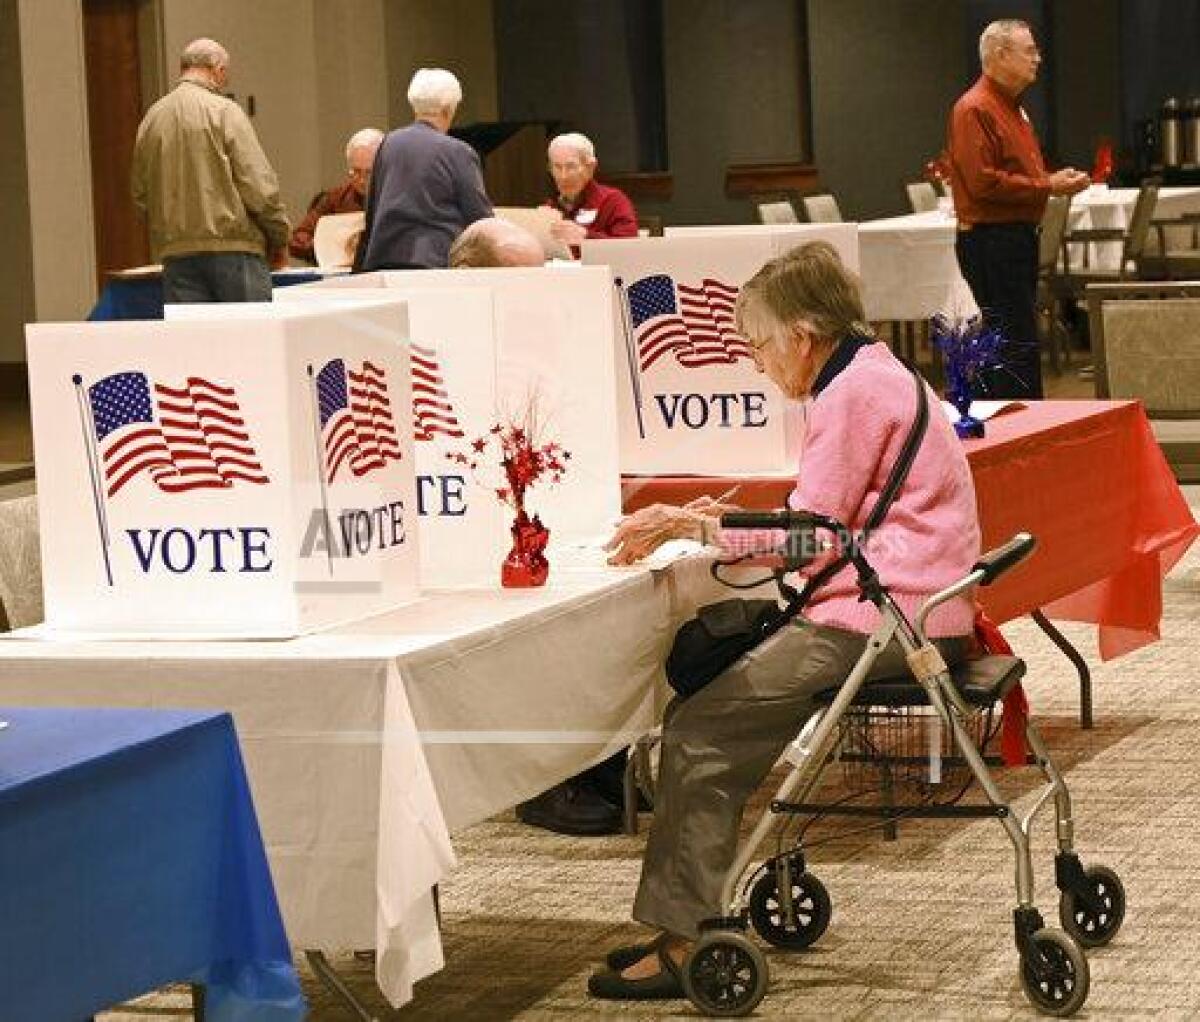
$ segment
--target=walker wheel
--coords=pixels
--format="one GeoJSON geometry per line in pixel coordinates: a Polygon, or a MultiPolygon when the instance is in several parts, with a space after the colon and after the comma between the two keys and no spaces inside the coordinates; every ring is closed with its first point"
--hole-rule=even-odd
{"type": "Polygon", "coordinates": [[[832,909],[830,897],[823,883],[809,871],[801,872],[791,869],[791,895],[795,916],[794,925],[789,925],[786,920],[778,886],[778,876],[773,864],[768,864],[766,871],[752,887],[748,902],[749,916],[756,932],[767,942],[775,947],[788,950],[802,950],[816,942],[825,932],[831,919],[832,909]]]}
{"type": "Polygon", "coordinates": [[[705,1015],[719,1017],[738,1017],[747,1015],[759,1004],[766,992],[768,984],[768,967],[764,955],[746,935],[733,930],[713,930],[702,935],[683,965],[682,980],[685,993],[695,1007],[705,1015]]]}
{"type": "Polygon", "coordinates": [[[1088,886],[1086,900],[1070,890],[1061,893],[1059,911],[1062,926],[1083,948],[1094,948],[1108,944],[1122,926],[1126,908],[1126,897],[1122,882],[1113,870],[1103,865],[1094,865],[1085,869],[1084,873],[1088,886]]]}
{"type": "Polygon", "coordinates": [[[1078,943],[1070,935],[1054,929],[1042,928],[1029,937],[1031,947],[1028,954],[1022,955],[1020,969],[1021,981],[1027,997],[1040,1012],[1057,1017],[1071,1016],[1085,1003],[1089,990],[1090,974],[1087,961],[1078,943]]]}

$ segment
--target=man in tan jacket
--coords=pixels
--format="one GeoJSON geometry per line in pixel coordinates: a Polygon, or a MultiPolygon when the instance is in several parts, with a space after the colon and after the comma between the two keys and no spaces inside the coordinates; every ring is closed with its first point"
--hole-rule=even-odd
{"type": "Polygon", "coordinates": [[[272,295],[268,260],[273,268],[286,265],[290,226],[280,199],[277,177],[263,151],[250,121],[238,105],[221,93],[228,80],[229,55],[222,46],[209,38],[190,42],[181,53],[181,77],[175,88],[148,110],[139,127],[133,160],[132,199],[148,220],[152,258],[163,263],[164,301],[168,303],[218,301],[268,301],[272,295]]]}

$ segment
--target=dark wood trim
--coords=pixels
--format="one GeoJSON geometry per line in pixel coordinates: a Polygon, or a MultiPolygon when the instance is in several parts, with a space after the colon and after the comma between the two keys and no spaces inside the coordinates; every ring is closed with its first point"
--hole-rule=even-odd
{"type": "Polygon", "coordinates": [[[801,148],[802,159],[812,160],[814,151],[812,115],[812,87],[808,8],[807,0],[796,0],[798,29],[797,36],[797,77],[801,93],[799,97],[801,148]]]}
{"type": "Polygon", "coordinates": [[[788,162],[782,163],[741,164],[729,165],[726,170],[725,189],[727,197],[745,197],[750,195],[769,192],[792,191],[802,194],[810,194],[818,191],[820,186],[816,167],[810,164],[788,162]]]}
{"type": "Polygon", "coordinates": [[[29,399],[28,374],[28,367],[26,362],[0,362],[0,400],[18,400],[28,403],[29,399]]]}
{"type": "Polygon", "coordinates": [[[642,200],[656,202],[665,202],[670,200],[673,194],[673,175],[668,172],[624,172],[606,173],[602,172],[596,176],[601,182],[621,189],[635,202],[642,200]]]}

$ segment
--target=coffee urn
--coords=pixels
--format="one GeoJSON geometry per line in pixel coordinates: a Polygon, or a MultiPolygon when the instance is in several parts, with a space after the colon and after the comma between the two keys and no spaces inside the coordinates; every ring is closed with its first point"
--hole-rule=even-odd
{"type": "Polygon", "coordinates": [[[1166,168],[1179,168],[1183,161],[1183,113],[1179,99],[1171,97],[1164,102],[1159,114],[1159,133],[1161,165],[1166,168]]]}
{"type": "Polygon", "coordinates": [[[1192,97],[1185,107],[1181,124],[1181,133],[1183,141],[1183,164],[1189,168],[1200,167],[1200,97],[1192,97]]]}

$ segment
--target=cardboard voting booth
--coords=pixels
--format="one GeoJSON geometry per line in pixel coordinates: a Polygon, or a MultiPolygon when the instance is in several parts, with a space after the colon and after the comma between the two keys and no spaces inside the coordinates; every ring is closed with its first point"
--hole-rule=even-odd
{"type": "Polygon", "coordinates": [[[857,267],[856,235],[852,224],[773,228],[735,227],[695,228],[671,237],[584,242],[581,253],[584,263],[609,265],[613,275],[614,333],[622,471],[631,474],[754,474],[795,472],[798,411],[757,371],[749,343],[734,330],[733,309],[740,286],[768,260],[802,241],[820,237],[832,242],[850,266],[857,267]]]}
{"type": "Polygon", "coordinates": [[[440,432],[416,446],[420,475],[458,475],[464,483],[452,482],[455,516],[439,505],[431,482],[422,517],[422,578],[429,586],[495,580],[507,545],[511,514],[485,485],[495,472],[475,476],[454,469],[445,455],[465,448],[497,422],[515,416],[536,399],[545,439],[560,443],[571,455],[568,469],[558,486],[535,485],[526,500],[531,513],[537,512],[551,533],[549,556],[553,566],[555,545],[608,535],[620,514],[620,497],[609,272],[604,268],[566,267],[377,272],[338,278],[290,290],[285,302],[346,300],[349,295],[399,294],[408,302],[413,345],[437,353],[441,399],[452,410],[464,435],[460,439],[440,432]]]}
{"type": "MultiPolygon", "coordinates": [[[[506,508],[451,457],[456,452],[469,451],[471,440],[486,434],[494,420],[497,404],[498,356],[494,334],[492,294],[486,289],[406,291],[403,300],[408,311],[405,341],[410,344],[413,403],[411,421],[416,471],[418,529],[420,533],[420,580],[423,588],[496,583],[508,526],[506,508]]],[[[398,291],[385,288],[349,288],[326,290],[298,287],[287,297],[277,296],[275,308],[320,308],[331,311],[381,299],[397,301],[398,291]]]]}
{"type": "Polygon", "coordinates": [[[418,568],[414,458],[408,422],[411,390],[403,306],[395,302],[333,313],[316,310],[271,317],[233,312],[221,319],[30,325],[27,334],[47,627],[58,631],[137,636],[288,637],[382,611],[416,597],[418,568]]]}

